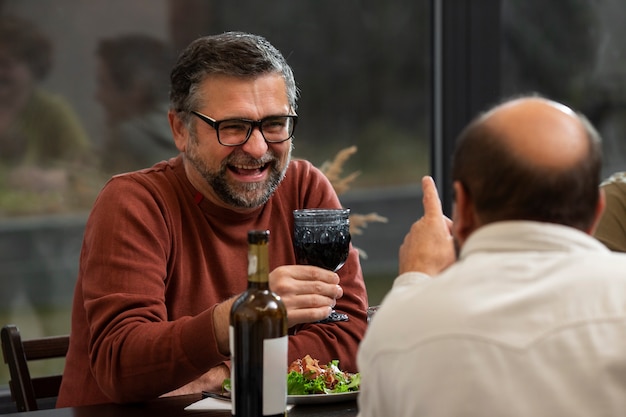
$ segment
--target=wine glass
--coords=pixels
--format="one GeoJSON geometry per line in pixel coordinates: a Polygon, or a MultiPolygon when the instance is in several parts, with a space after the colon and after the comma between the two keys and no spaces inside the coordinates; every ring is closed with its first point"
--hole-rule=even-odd
{"type": "MultiPolygon", "coordinates": [[[[351,238],[349,230],[349,217],[350,209],[301,209],[293,211],[294,223],[293,243],[297,263],[304,265],[313,265],[336,272],[343,266],[348,257],[351,238]]],[[[322,322],[348,320],[347,315],[337,313],[333,310],[328,318],[322,322]]]]}

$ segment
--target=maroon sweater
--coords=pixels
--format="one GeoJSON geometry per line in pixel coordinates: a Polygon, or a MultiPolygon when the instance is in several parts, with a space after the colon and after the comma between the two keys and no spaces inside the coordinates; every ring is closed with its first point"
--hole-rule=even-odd
{"type": "MultiPolygon", "coordinates": [[[[213,308],[219,303],[245,290],[247,286],[247,232],[251,229],[267,229],[271,230],[270,267],[296,263],[291,241],[293,223],[292,209],[315,207],[340,207],[340,203],[330,183],[322,173],[306,161],[292,161],[285,178],[267,204],[251,213],[243,215],[214,205],[199,196],[186,177],[181,158],[177,157],[142,171],[115,176],[106,184],[96,201],[86,226],[73,305],[70,345],[57,407],[110,402],[132,402],[154,398],[188,383],[229,358],[219,353],[212,323],[213,308]]],[[[356,350],[366,328],[367,297],[357,252],[353,247],[348,262],[339,270],[344,296],[337,301],[336,310],[349,314],[349,322],[299,325],[297,334],[289,336],[289,361],[308,354],[324,363],[339,358],[341,367],[356,372],[356,350]]]]}

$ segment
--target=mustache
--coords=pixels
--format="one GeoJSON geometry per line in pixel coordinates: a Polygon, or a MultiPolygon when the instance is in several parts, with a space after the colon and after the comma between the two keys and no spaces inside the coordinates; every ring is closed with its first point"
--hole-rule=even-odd
{"type": "Polygon", "coordinates": [[[226,169],[227,165],[252,165],[250,166],[258,165],[277,164],[278,158],[272,153],[266,153],[263,157],[259,159],[250,157],[249,155],[244,152],[234,152],[229,155],[226,158],[222,163],[222,169],[226,169]]]}

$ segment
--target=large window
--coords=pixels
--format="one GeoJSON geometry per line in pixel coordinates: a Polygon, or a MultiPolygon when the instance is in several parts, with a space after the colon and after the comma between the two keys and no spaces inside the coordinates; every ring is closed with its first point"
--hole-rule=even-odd
{"type": "Polygon", "coordinates": [[[459,131],[476,113],[503,99],[521,94],[536,93],[565,103],[586,114],[602,134],[604,155],[603,176],[607,177],[615,172],[626,170],[626,127],[625,121],[626,50],[622,41],[625,29],[622,17],[626,11],[626,3],[619,0],[565,0],[557,2],[548,2],[537,0],[483,0],[479,2],[468,0],[432,0],[435,20],[435,69],[434,85],[435,99],[433,103],[435,144],[433,148],[433,172],[439,179],[445,210],[450,213],[452,201],[449,176],[450,154],[459,131]]]}
{"type": "MultiPolygon", "coordinates": [[[[167,95],[167,69],[176,53],[196,36],[230,30],[252,31],[265,36],[288,56],[302,93],[298,111],[300,116],[294,156],[309,159],[319,167],[341,150],[355,144],[359,150],[344,164],[344,173],[362,172],[340,199],[357,214],[375,212],[388,218],[388,223],[371,223],[353,242],[367,254],[363,266],[371,303],[379,303],[397,271],[397,249],[409,226],[421,213],[419,178],[432,171],[445,189],[450,150],[460,127],[487,105],[515,94],[534,92],[562,101],[586,113],[604,135],[605,161],[603,176],[626,169],[626,55],[622,17],[626,14],[626,3],[621,0],[562,0],[556,3],[537,0],[396,0],[384,2],[373,0],[275,0],[263,2],[251,0],[110,0],[102,3],[73,0],[0,0],[0,16],[4,22],[14,15],[34,25],[18,24],[24,38],[0,35],[0,323],[16,322],[27,337],[69,332],[69,317],[85,218],[97,192],[111,174],[132,167],[140,167],[168,150],[157,147],[122,121],[137,85],[130,83],[116,93],[113,82],[117,71],[130,82],[130,71],[126,67],[102,68],[102,60],[123,61],[124,50],[152,64],[142,75],[157,101],[167,95]],[[23,44],[37,46],[26,54],[23,44]],[[37,98],[34,105],[24,105],[32,97],[37,98]],[[46,137],[37,147],[35,137],[46,137]]],[[[162,106],[148,125],[149,137],[169,137],[162,106]]],[[[6,386],[6,369],[0,366],[0,387],[6,386]]],[[[450,196],[446,195],[445,209],[449,210],[450,196]]]]}
{"type": "MultiPolygon", "coordinates": [[[[251,31],[265,36],[284,53],[293,68],[301,94],[294,157],[309,159],[319,167],[341,150],[354,145],[358,149],[344,165],[344,174],[362,172],[340,196],[344,205],[361,214],[375,212],[388,219],[388,223],[370,223],[362,235],[354,236],[353,242],[368,255],[362,262],[371,303],[379,303],[397,271],[397,250],[410,224],[418,217],[421,209],[419,178],[429,172],[430,1],[398,0],[387,2],[371,0],[277,0],[262,2],[251,0],[111,0],[103,2],[72,0],[0,0],[0,19],[19,35],[0,36],[0,161],[0,323],[16,323],[27,337],[69,332],[71,304],[85,219],[102,184],[114,173],[145,166],[167,155],[169,135],[164,105],[151,106],[152,113],[142,116],[143,125],[130,123],[128,114],[141,114],[141,106],[133,107],[137,95],[147,88],[156,104],[167,97],[167,76],[174,56],[195,37],[230,30],[251,31]],[[138,68],[139,78],[135,74],[133,60],[150,65],[138,68]]],[[[6,386],[7,371],[0,365],[0,386],[6,386]]]]}
{"type": "Polygon", "coordinates": [[[502,96],[531,92],[537,92],[565,103],[586,114],[603,135],[604,151],[603,176],[608,176],[613,172],[626,170],[626,46],[623,41],[626,31],[623,18],[626,12],[626,3],[621,0],[562,0],[558,2],[550,2],[535,0],[502,0],[502,96]]]}

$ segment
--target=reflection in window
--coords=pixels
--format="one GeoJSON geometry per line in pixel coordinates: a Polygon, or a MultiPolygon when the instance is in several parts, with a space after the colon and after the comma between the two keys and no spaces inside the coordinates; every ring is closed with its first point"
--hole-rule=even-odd
{"type": "Polygon", "coordinates": [[[548,2],[537,0],[502,0],[503,33],[502,40],[503,61],[502,74],[504,96],[520,93],[537,92],[565,103],[586,114],[602,134],[604,141],[604,160],[603,173],[605,177],[616,171],[626,170],[626,127],[624,120],[626,105],[626,48],[622,40],[626,34],[623,17],[626,12],[626,4],[621,0],[594,1],[565,0],[557,2],[548,2]]]}
{"type": "MultiPolygon", "coordinates": [[[[362,262],[372,304],[380,302],[397,271],[397,249],[411,223],[420,215],[419,178],[428,172],[429,92],[429,0],[399,0],[391,2],[346,0],[276,0],[272,2],[213,0],[148,0],[93,2],[74,0],[0,0],[0,17],[16,15],[33,22],[25,33],[43,46],[33,55],[21,55],[19,37],[0,35],[0,97],[23,98],[18,103],[0,99],[0,170],[0,323],[16,322],[26,337],[67,332],[84,222],[95,196],[110,174],[146,166],[175,153],[166,119],[169,69],[177,52],[198,35],[233,30],[254,32],[266,37],[284,53],[295,72],[300,94],[294,157],[307,158],[319,167],[342,149],[355,145],[359,150],[345,163],[345,172],[362,172],[340,199],[356,213],[376,212],[390,219],[388,224],[371,224],[363,235],[354,236],[354,243],[370,256],[362,262]],[[27,108],[19,123],[7,122],[21,113],[18,109],[27,108]],[[22,83],[29,89],[19,94],[14,92],[22,83]],[[31,57],[43,62],[30,63],[31,57]]],[[[0,366],[0,387],[8,380],[4,369],[0,366]]]]}
{"type": "Polygon", "coordinates": [[[55,210],[64,204],[63,200],[75,191],[73,182],[77,180],[73,174],[85,164],[90,145],[86,133],[73,108],[64,97],[49,90],[42,84],[50,73],[53,63],[53,46],[50,40],[34,23],[22,18],[6,15],[0,17],[0,215],[22,214],[45,210],[55,210]]]}
{"type": "Polygon", "coordinates": [[[148,167],[162,160],[176,156],[178,152],[173,141],[167,117],[169,102],[168,94],[169,72],[173,65],[175,58],[168,43],[155,37],[133,33],[102,39],[98,42],[97,49],[96,87],[95,98],[102,107],[107,127],[107,132],[100,153],[103,171],[111,173],[130,171],[148,167]]]}

